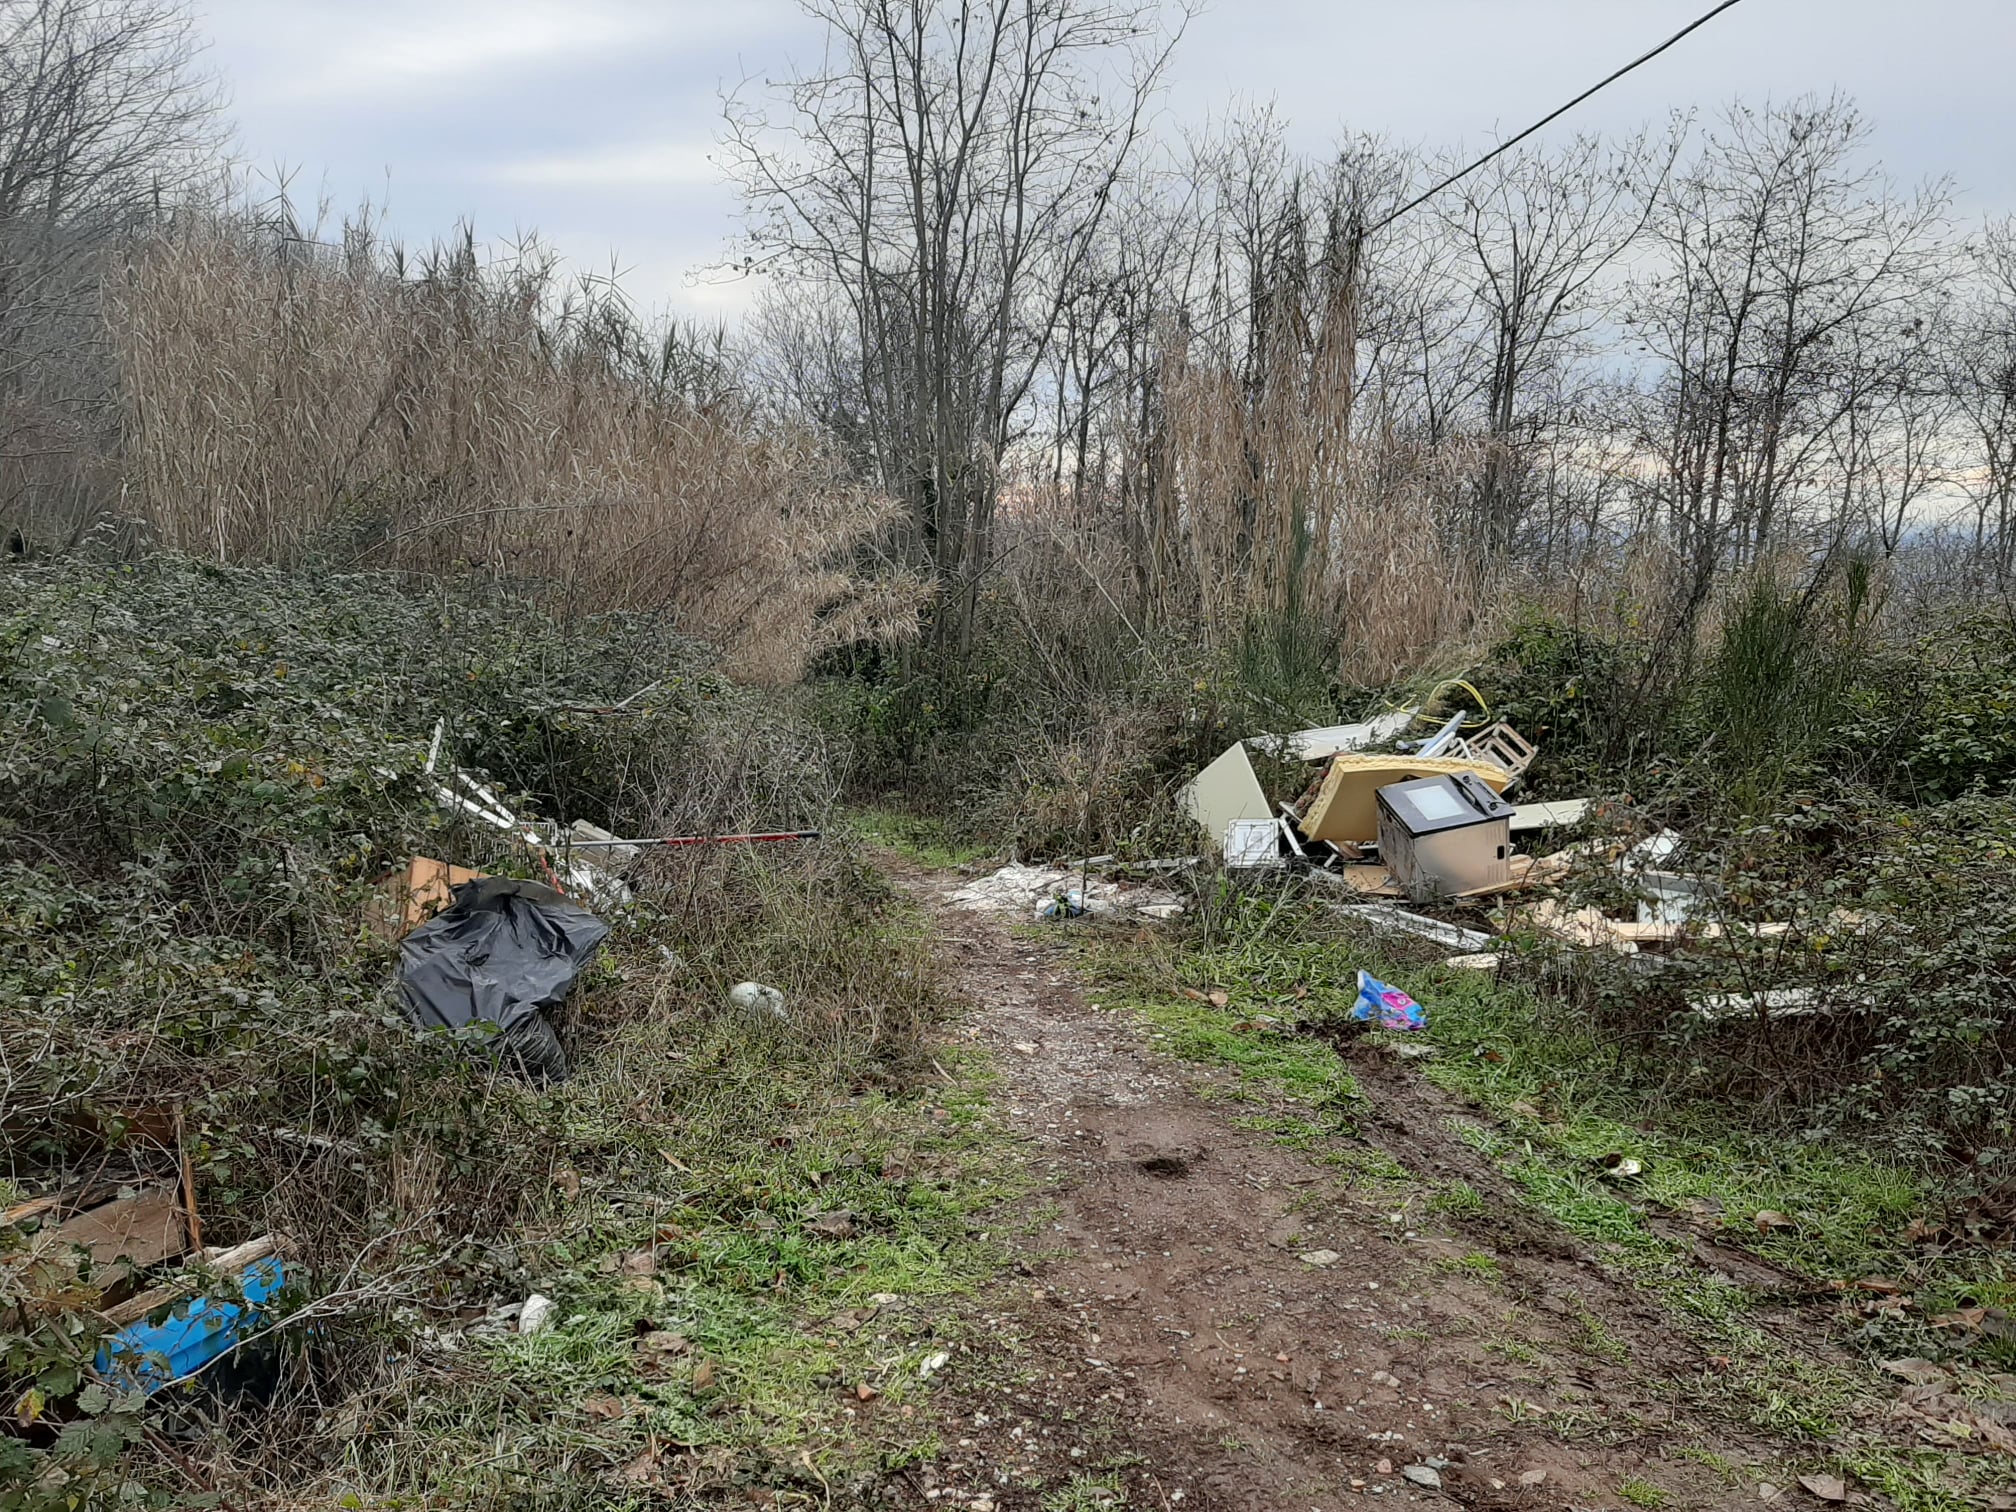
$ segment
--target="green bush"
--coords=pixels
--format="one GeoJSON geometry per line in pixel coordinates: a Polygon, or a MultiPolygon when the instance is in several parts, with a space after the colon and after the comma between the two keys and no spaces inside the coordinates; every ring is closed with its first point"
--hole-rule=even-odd
{"type": "MultiPolygon", "coordinates": [[[[547,1199],[546,1173],[569,1149],[567,1092],[520,1088],[452,1041],[414,1035],[388,998],[394,953],[365,927],[374,878],[412,853],[522,876],[539,864],[510,836],[445,810],[425,766],[439,721],[445,762],[479,770],[517,811],[642,826],[761,809],[781,823],[818,822],[832,783],[816,741],[712,672],[698,648],[639,616],[559,623],[503,592],[413,587],[395,578],[223,568],[158,556],[122,566],[73,559],[0,572],[0,982],[0,1176],[24,1194],[145,1159],[129,1146],[136,1115],[168,1105],[181,1111],[211,1244],[285,1232],[317,1287],[339,1281],[379,1300],[317,1325],[318,1349],[370,1363],[400,1331],[379,1278],[424,1276],[429,1300],[448,1305],[485,1272],[478,1255],[547,1199]]],[[[888,952],[889,973],[845,971],[889,905],[836,846],[797,857],[655,854],[638,868],[639,906],[624,913],[569,1032],[592,1039],[760,970],[806,1004],[803,1038],[822,1073],[858,1086],[910,1048],[929,1003],[930,983],[888,952]],[[668,1000],[654,989],[671,961],[690,985],[668,1000]]],[[[148,1499],[120,1461],[144,1421],[138,1404],[91,1391],[70,1401],[98,1343],[95,1277],[0,1265],[0,1393],[75,1415],[52,1443],[0,1439],[0,1505],[55,1506],[148,1499]]]]}

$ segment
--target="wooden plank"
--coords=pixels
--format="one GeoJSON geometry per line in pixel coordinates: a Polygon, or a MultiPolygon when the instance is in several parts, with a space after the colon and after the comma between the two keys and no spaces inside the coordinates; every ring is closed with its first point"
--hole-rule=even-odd
{"type": "Polygon", "coordinates": [[[1595,800],[1585,798],[1523,804],[1515,807],[1511,822],[1511,830],[1515,833],[1557,826],[1569,826],[1582,822],[1595,800]]]}
{"type": "Polygon", "coordinates": [[[1354,892],[1362,895],[1398,898],[1405,896],[1404,890],[1395,882],[1385,867],[1373,865],[1347,865],[1336,872],[1354,892]]]}
{"type": "MultiPolygon", "coordinates": [[[[199,1293],[191,1286],[170,1284],[153,1288],[105,1311],[103,1315],[110,1329],[119,1329],[140,1321],[158,1309],[199,1293]]],[[[206,1253],[204,1262],[211,1270],[228,1275],[237,1275],[254,1262],[281,1252],[283,1247],[278,1237],[269,1234],[232,1248],[206,1253]]]]}
{"type": "Polygon", "coordinates": [[[100,1182],[69,1189],[27,1200],[0,1212],[0,1225],[11,1226],[30,1221],[48,1221],[53,1215],[74,1213],[116,1195],[116,1188],[100,1182]]]}
{"type": "Polygon", "coordinates": [[[1550,898],[1520,909],[1515,916],[1522,923],[1580,948],[1606,947],[1628,954],[1637,953],[1637,943],[1619,934],[1610,920],[1592,906],[1570,912],[1550,898]]]}
{"type": "Polygon", "coordinates": [[[103,1204],[38,1233],[32,1249],[44,1255],[59,1255],[78,1245],[88,1250],[95,1266],[107,1266],[122,1260],[142,1269],[185,1254],[190,1246],[175,1184],[147,1187],[132,1197],[103,1204]]]}

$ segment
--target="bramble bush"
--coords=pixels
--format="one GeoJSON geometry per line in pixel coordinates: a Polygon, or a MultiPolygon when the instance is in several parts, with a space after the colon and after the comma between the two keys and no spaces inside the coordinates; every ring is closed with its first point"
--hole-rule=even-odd
{"type": "MultiPolygon", "coordinates": [[[[477,770],[519,812],[626,825],[821,822],[836,780],[819,739],[714,671],[707,653],[643,615],[560,622],[496,589],[411,584],[394,577],[219,567],[158,555],[128,564],[69,559],[0,573],[0,995],[0,1178],[25,1197],[88,1173],[134,1169],[134,1121],[151,1109],[179,1109],[211,1245],[284,1232],[315,1307],[316,1391],[338,1396],[382,1365],[398,1307],[453,1309],[485,1283],[492,1244],[519,1231],[577,1145],[570,1091],[525,1089],[446,1038],[416,1036],[388,999],[394,952],[365,926],[374,880],[410,854],[427,854],[501,874],[534,875],[535,859],[494,828],[444,812],[424,767],[438,720],[445,761],[477,770]]],[[[775,974],[808,1005],[801,1047],[826,1076],[857,1082],[907,1055],[930,1006],[927,980],[870,970],[834,989],[885,905],[840,846],[796,856],[653,856],[638,868],[638,892],[574,1013],[577,1038],[663,1030],[665,1015],[702,1011],[737,974],[775,974]]],[[[162,1481],[129,1453],[160,1414],[90,1383],[100,1277],[51,1266],[0,1266],[0,1385],[24,1435],[0,1438],[0,1505],[34,1507],[162,1501],[162,1481]]],[[[295,1417],[269,1412],[260,1431],[270,1445],[314,1436],[312,1400],[295,1417]]]]}

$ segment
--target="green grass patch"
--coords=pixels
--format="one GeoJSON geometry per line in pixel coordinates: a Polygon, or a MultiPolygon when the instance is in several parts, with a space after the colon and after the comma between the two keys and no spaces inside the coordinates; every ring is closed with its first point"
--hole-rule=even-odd
{"type": "Polygon", "coordinates": [[[1634,1506],[1649,1509],[1663,1508],[1669,1499],[1667,1493],[1655,1484],[1639,1476],[1627,1475],[1620,1480],[1618,1487],[1618,1497],[1634,1506]]]}
{"type": "MultiPolygon", "coordinates": [[[[1931,1201],[1927,1184],[1908,1169],[1817,1138],[1765,1136],[1707,1108],[1654,1099],[1620,1048],[1568,1028],[1532,990],[1422,960],[1410,943],[1360,937],[1322,910],[1251,899],[1218,910],[1187,938],[1121,947],[1094,939],[1083,948],[1085,967],[1112,1002],[1140,1013],[1174,1053],[1221,1066],[1308,1103],[1361,1096],[1333,1049],[1296,1029],[1336,1021],[1350,1009],[1361,967],[1410,992],[1429,1009],[1427,1037],[1442,1053],[1422,1066],[1438,1085],[1485,1108],[1491,1121],[1459,1122],[1457,1132],[1492,1161],[1526,1199],[1664,1298],[1728,1367],[1701,1379],[1666,1383],[1683,1398],[1794,1440],[1855,1444],[1857,1474],[1912,1512],[1947,1512],[1976,1469],[1949,1456],[1902,1449],[1853,1427],[1877,1409],[1885,1388],[1871,1376],[1800,1353],[1754,1321],[1747,1293],[1701,1271],[1684,1246],[1650,1221],[1663,1210],[1693,1218],[1723,1217],[1722,1238],[1820,1280],[1906,1274],[1932,1306],[1969,1291],[1980,1301],[2007,1297],[2007,1273],[1978,1253],[1955,1262],[1921,1261],[1904,1241],[1905,1228],[1931,1201]],[[1604,1163],[1612,1155],[1639,1161],[1640,1175],[1613,1180],[1604,1163]],[[1784,1213],[1788,1225],[1755,1225],[1757,1212],[1784,1213]],[[1224,994],[1223,1008],[1183,994],[1224,994]]],[[[1476,1217],[1484,1201],[1459,1182],[1437,1188],[1427,1206],[1456,1218],[1476,1217]]],[[[1591,1316],[1573,1341],[1581,1352],[1623,1364],[1623,1345],[1591,1316]]],[[[1866,1346],[1888,1353],[1933,1353],[1938,1342],[1872,1328],[1866,1346]]],[[[1532,1345],[1502,1339],[1491,1346],[1515,1362],[1539,1362],[1532,1345]]],[[[1403,1167],[1389,1161],[1371,1180],[1411,1180],[1403,1167]]],[[[1325,1164],[1366,1158],[1355,1151],[1317,1154],[1325,1164]]],[[[1639,1496],[1664,1494],[1645,1482],[1639,1496]]]]}
{"type": "Polygon", "coordinates": [[[921,865],[941,869],[973,864],[997,855],[999,848],[960,835],[942,817],[918,815],[887,807],[865,807],[852,810],[845,818],[848,830],[864,842],[891,850],[921,865]]]}

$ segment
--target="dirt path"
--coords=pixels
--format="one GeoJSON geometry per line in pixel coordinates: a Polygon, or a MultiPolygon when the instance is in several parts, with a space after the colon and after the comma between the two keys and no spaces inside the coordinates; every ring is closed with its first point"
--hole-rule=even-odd
{"type": "Polygon", "coordinates": [[[1298,1150],[1241,1123],[1267,1111],[1227,1077],[1161,1056],[1141,1027],[1086,1000],[1066,961],[992,917],[947,906],[952,880],[915,874],[901,880],[937,916],[946,964],[973,1013],[966,1030],[995,1053],[1004,1119],[1053,1184],[1018,1287],[995,1296],[975,1323],[984,1341],[947,1374],[955,1418],[940,1458],[908,1479],[928,1505],[1069,1512],[1101,1506],[1256,1509],[1366,1506],[1366,1497],[1493,1508],[1755,1507],[1760,1483],[1793,1484],[1772,1448],[1689,1417],[1676,1383],[1714,1368],[1653,1302],[1582,1255],[1565,1234],[1521,1204],[1450,1126],[1459,1111],[1409,1067],[1378,1055],[1353,1066],[1371,1103],[1362,1145],[1298,1150]],[[1483,1198],[1438,1214],[1425,1198],[1458,1180],[1483,1198]]]}

